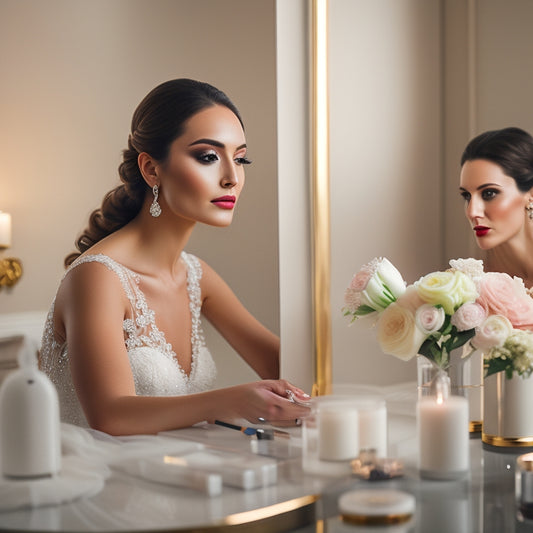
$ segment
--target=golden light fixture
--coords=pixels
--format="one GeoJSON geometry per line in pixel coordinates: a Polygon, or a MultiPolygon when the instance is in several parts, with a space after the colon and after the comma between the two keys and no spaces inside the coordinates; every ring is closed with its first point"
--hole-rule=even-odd
{"type": "MultiPolygon", "coordinates": [[[[0,289],[4,287],[11,287],[16,284],[22,275],[22,265],[19,259],[11,257],[0,258],[0,289]]],[[[11,245],[11,215],[0,211],[0,250],[8,249],[11,245]]]]}

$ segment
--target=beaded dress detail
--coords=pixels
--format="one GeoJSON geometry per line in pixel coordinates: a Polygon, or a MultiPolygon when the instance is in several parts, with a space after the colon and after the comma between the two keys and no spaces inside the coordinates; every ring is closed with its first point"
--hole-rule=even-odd
{"type": "MultiPolygon", "coordinates": [[[[135,383],[136,394],[143,396],[174,396],[206,391],[213,387],[216,376],[216,367],[211,355],[205,344],[201,323],[201,301],[200,280],[202,275],[201,264],[195,256],[182,252],[181,257],[187,268],[187,290],[189,297],[189,307],[191,314],[191,337],[192,355],[191,370],[188,376],[180,366],[171,345],[166,342],[164,332],[160,331],[156,324],[154,311],[149,309],[144,295],[139,286],[140,276],[103,254],[83,256],[72,263],[63,277],[80,264],[91,262],[98,262],[104,265],[117,275],[131,305],[132,316],[123,321],[125,343],[135,383]]],[[[88,424],[76,394],[72,381],[69,362],[67,343],[60,344],[54,337],[53,319],[55,302],[54,298],[45,323],[40,356],[42,369],[50,378],[58,391],[62,422],[88,427],[88,424]]]]}

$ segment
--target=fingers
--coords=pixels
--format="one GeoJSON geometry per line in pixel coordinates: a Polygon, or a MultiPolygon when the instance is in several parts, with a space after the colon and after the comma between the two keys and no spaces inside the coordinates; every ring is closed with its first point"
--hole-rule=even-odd
{"type": "Polygon", "coordinates": [[[300,388],[296,386],[284,379],[278,380],[269,380],[270,386],[272,391],[279,395],[287,398],[291,401],[295,396],[304,400],[304,401],[308,401],[310,398],[309,394],[308,394],[300,388]]]}

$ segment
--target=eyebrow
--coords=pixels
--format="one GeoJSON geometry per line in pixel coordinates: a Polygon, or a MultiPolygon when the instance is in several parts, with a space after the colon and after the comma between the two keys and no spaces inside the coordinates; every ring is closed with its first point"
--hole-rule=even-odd
{"type": "MultiPolygon", "coordinates": [[[[496,187],[501,188],[501,186],[500,184],[492,183],[485,183],[487,184],[483,184],[476,188],[476,190],[480,190],[485,188],[488,187],[496,187]]],[[[466,191],[468,190],[463,187],[459,187],[459,190],[466,191]]]]}
{"type": "MultiPolygon", "coordinates": [[[[200,144],[206,144],[221,148],[225,148],[224,144],[216,140],[205,138],[194,141],[188,146],[192,146],[200,144]]],[[[244,143],[236,148],[236,151],[240,150],[247,147],[246,143],[244,143]]]]}

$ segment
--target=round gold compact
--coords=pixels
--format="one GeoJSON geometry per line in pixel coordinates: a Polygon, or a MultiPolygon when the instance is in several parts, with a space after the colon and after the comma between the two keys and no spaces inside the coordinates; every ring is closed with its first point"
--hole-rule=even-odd
{"type": "Polygon", "coordinates": [[[364,489],[347,492],[341,495],[338,501],[339,514],[344,522],[354,524],[377,525],[398,524],[406,522],[410,520],[414,513],[416,505],[415,497],[411,494],[403,491],[388,489],[364,489]]]}

